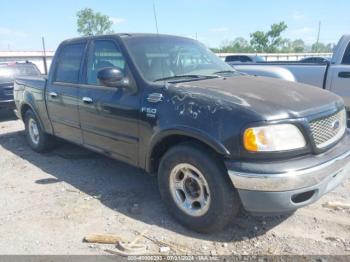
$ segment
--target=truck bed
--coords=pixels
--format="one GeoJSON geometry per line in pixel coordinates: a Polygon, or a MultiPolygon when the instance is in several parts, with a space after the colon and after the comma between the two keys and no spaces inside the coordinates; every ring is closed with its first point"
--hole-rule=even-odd
{"type": "Polygon", "coordinates": [[[43,90],[45,89],[47,77],[45,76],[39,76],[37,77],[22,77],[16,78],[15,82],[19,85],[23,85],[29,88],[33,88],[41,90],[43,90]]]}
{"type": "Polygon", "coordinates": [[[277,73],[278,68],[282,68],[286,69],[294,75],[295,81],[316,86],[322,88],[323,86],[325,74],[326,74],[327,66],[326,64],[312,64],[292,63],[288,62],[284,63],[279,63],[275,62],[273,63],[263,63],[235,65],[230,64],[237,70],[244,73],[251,74],[261,75],[260,73],[268,68],[270,68],[277,73]]]}
{"type": "MultiPolygon", "coordinates": [[[[18,109],[20,107],[19,103],[26,101],[36,101],[31,103],[33,111],[37,113],[41,116],[41,124],[45,126],[46,130],[51,130],[51,125],[47,111],[45,99],[45,90],[46,86],[47,78],[46,76],[41,76],[37,77],[24,77],[16,78],[15,82],[14,95],[14,100],[18,109]]],[[[25,117],[19,111],[17,115],[21,118],[25,117]]]]}

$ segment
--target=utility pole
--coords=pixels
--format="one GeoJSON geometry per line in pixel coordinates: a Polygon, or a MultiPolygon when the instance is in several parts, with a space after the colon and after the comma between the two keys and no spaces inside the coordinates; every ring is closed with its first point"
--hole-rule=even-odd
{"type": "Polygon", "coordinates": [[[318,31],[316,45],[316,52],[318,52],[319,43],[321,30],[321,21],[319,21],[318,31]]]}
{"type": "Polygon", "coordinates": [[[44,37],[42,37],[42,42],[43,52],[43,56],[44,70],[46,76],[48,74],[47,61],[46,52],[45,41],[44,37]]]}

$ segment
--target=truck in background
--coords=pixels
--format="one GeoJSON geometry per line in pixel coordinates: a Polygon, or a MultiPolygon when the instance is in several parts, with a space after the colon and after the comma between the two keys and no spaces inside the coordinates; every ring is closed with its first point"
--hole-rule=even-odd
{"type": "Polygon", "coordinates": [[[290,81],[295,81],[319,87],[330,91],[342,97],[348,112],[350,111],[350,35],[343,35],[339,41],[336,47],[332,57],[329,63],[324,63],[314,64],[310,63],[274,62],[247,64],[239,64],[231,65],[238,71],[252,75],[273,77],[290,81]]]}
{"type": "Polygon", "coordinates": [[[23,62],[12,62],[0,63],[0,109],[4,108],[9,109],[15,109],[15,104],[13,98],[13,94],[14,80],[16,77],[25,76],[39,76],[40,72],[38,68],[32,63],[28,61],[23,62]]]}

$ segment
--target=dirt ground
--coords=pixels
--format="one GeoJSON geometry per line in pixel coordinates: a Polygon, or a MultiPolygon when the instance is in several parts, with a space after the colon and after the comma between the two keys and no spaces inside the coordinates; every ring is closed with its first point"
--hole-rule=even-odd
{"type": "Polygon", "coordinates": [[[116,161],[64,142],[51,152],[44,154],[35,153],[27,146],[23,131],[23,124],[10,113],[0,112],[0,254],[76,254],[106,254],[105,249],[115,249],[113,245],[86,244],[82,240],[85,235],[93,233],[107,233],[120,235],[125,241],[131,241],[140,233],[146,231],[147,238],[141,238],[140,242],[146,246],[148,254],[177,254],[208,255],[255,254],[263,255],[278,254],[314,254],[319,255],[350,254],[350,209],[329,209],[322,206],[327,201],[339,201],[343,203],[350,203],[350,179],[337,189],[325,196],[315,204],[297,211],[293,215],[274,217],[253,217],[243,211],[230,227],[223,232],[212,235],[201,235],[185,229],[170,217],[160,199],[155,178],[144,174],[143,172],[116,161]]]}

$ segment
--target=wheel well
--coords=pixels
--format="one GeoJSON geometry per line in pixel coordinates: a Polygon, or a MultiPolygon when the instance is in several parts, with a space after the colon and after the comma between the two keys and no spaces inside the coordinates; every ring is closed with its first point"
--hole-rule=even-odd
{"type": "Polygon", "coordinates": [[[25,113],[29,110],[31,110],[31,108],[28,104],[24,104],[21,108],[21,112],[20,113],[23,120],[24,120],[25,113]]]}
{"type": "Polygon", "coordinates": [[[223,155],[220,154],[210,146],[203,142],[197,139],[191,137],[180,135],[172,135],[165,138],[156,144],[152,151],[149,168],[150,173],[154,174],[157,173],[161,159],[168,150],[174,146],[185,143],[189,143],[194,144],[198,146],[220,158],[223,159],[223,155]]]}

